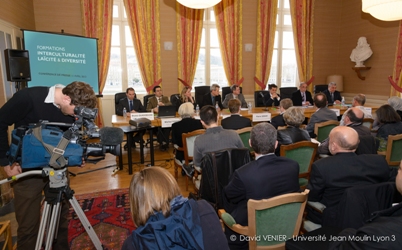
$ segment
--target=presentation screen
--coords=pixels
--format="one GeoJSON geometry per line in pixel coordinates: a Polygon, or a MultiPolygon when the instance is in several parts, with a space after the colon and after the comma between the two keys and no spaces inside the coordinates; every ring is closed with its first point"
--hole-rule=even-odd
{"type": "Polygon", "coordinates": [[[31,80],[28,84],[28,87],[39,86],[52,86],[59,83],[65,85],[75,81],[82,81],[90,84],[93,88],[95,93],[99,94],[98,79],[98,68],[97,45],[97,40],[93,38],[89,38],[77,36],[35,31],[23,30],[23,34],[25,50],[29,50],[29,58],[31,74],[31,80]]]}

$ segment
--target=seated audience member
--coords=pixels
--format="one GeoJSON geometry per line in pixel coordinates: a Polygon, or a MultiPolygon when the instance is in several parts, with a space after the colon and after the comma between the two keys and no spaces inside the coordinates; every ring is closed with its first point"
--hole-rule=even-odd
{"type": "MultiPolygon", "coordinates": [[[[340,232],[338,236],[344,236],[351,240],[339,241],[333,241],[330,245],[330,249],[401,249],[402,243],[402,232],[400,229],[402,225],[402,202],[390,208],[373,213],[372,216],[365,225],[357,229],[349,228],[340,232]],[[375,240],[377,239],[386,239],[384,240],[375,240]],[[360,239],[368,239],[366,240],[358,240],[360,239]]],[[[395,182],[398,192],[402,194],[402,161],[399,166],[398,173],[395,182]]]]}
{"type": "Polygon", "coordinates": [[[212,84],[210,88],[210,93],[205,94],[203,97],[202,105],[200,105],[200,108],[207,105],[211,105],[215,108],[217,103],[218,105],[218,111],[224,110],[223,109],[223,104],[222,106],[221,96],[219,93],[220,86],[217,84],[212,84]]]}
{"type": "Polygon", "coordinates": [[[217,151],[228,148],[244,148],[243,142],[240,137],[236,132],[232,130],[224,129],[218,125],[218,113],[214,106],[207,105],[200,109],[200,117],[202,125],[206,128],[206,132],[196,138],[194,142],[193,165],[188,166],[184,164],[183,169],[189,177],[192,177],[194,173],[194,167],[200,167],[203,156],[207,153],[217,151]]]}
{"type": "Polygon", "coordinates": [[[284,112],[289,108],[293,106],[293,103],[291,99],[287,98],[280,100],[279,111],[280,109],[280,114],[272,118],[270,122],[275,128],[276,129],[281,126],[286,126],[286,124],[283,117],[284,112]]]}
{"type": "MultiPolygon", "coordinates": [[[[360,142],[356,151],[356,154],[368,154],[377,153],[377,145],[374,138],[371,134],[370,129],[363,125],[363,121],[364,115],[363,111],[359,107],[354,107],[347,110],[344,115],[344,126],[350,127],[355,130],[358,134],[360,142]],[[372,138],[372,140],[366,139],[363,138],[372,138]],[[373,142],[370,144],[369,142],[373,142]]],[[[330,154],[329,145],[329,138],[325,139],[318,148],[317,151],[320,154],[330,154]]]]}
{"type": "Polygon", "coordinates": [[[286,129],[278,130],[277,135],[278,146],[276,149],[276,155],[280,155],[280,145],[288,145],[296,142],[303,141],[311,141],[310,137],[307,131],[299,128],[303,122],[305,118],[303,108],[291,107],[287,109],[283,115],[284,120],[287,126],[286,129]]]}
{"type": "MultiPolygon", "coordinates": [[[[181,121],[173,123],[171,127],[172,131],[172,143],[179,147],[183,147],[182,138],[182,134],[185,133],[200,129],[204,129],[200,121],[200,120],[193,119],[194,112],[193,108],[193,104],[191,102],[187,102],[180,105],[178,112],[182,119],[181,121]]],[[[176,151],[175,160],[179,165],[183,166],[184,157],[184,153],[181,151],[176,151]]]]}
{"type": "Polygon", "coordinates": [[[269,84],[268,86],[269,90],[269,93],[265,95],[264,100],[264,105],[267,106],[279,106],[280,99],[280,95],[278,94],[277,93],[277,85],[273,84],[269,84]]]}
{"type": "Polygon", "coordinates": [[[401,118],[402,121],[402,99],[400,97],[396,96],[393,96],[388,99],[388,103],[398,114],[401,118]]]}
{"type": "Polygon", "coordinates": [[[226,118],[221,121],[221,126],[225,129],[230,129],[235,130],[240,129],[246,127],[250,127],[252,126],[251,121],[249,118],[243,117],[240,115],[240,105],[241,103],[239,99],[231,99],[228,103],[229,110],[231,114],[231,116],[226,118]]]}
{"type": "MultiPolygon", "coordinates": [[[[164,96],[162,90],[160,86],[155,86],[153,89],[155,96],[152,97],[148,99],[147,108],[145,109],[149,112],[159,113],[158,112],[158,107],[161,106],[165,106],[172,105],[172,103],[170,102],[168,97],[164,96]]],[[[157,139],[160,145],[160,150],[162,151],[166,151],[168,147],[169,143],[170,128],[159,128],[158,131],[157,135],[157,139]]]]}
{"type": "Polygon", "coordinates": [[[242,108],[246,108],[248,107],[244,97],[243,94],[240,93],[240,87],[237,85],[232,85],[230,88],[232,92],[233,93],[226,94],[225,98],[222,104],[224,108],[228,108],[228,102],[232,99],[237,99],[241,102],[241,106],[242,108]]]}
{"type": "Polygon", "coordinates": [[[153,167],[144,169],[134,175],[131,181],[129,190],[130,208],[132,218],[137,228],[131,234],[124,242],[122,250],[140,249],[229,249],[218,217],[213,207],[204,200],[195,201],[195,200],[182,197],[180,189],[174,177],[165,169],[158,167],[153,167]]]}
{"type": "Polygon", "coordinates": [[[311,93],[307,90],[307,83],[303,82],[301,82],[299,86],[299,90],[295,91],[296,92],[292,93],[292,97],[293,105],[296,106],[308,106],[313,105],[313,101],[311,93]]]}
{"type": "Polygon", "coordinates": [[[195,109],[195,100],[193,96],[191,94],[191,87],[189,86],[184,86],[180,94],[180,101],[177,103],[179,104],[177,108],[177,111],[181,104],[189,102],[193,104],[193,109],[195,109]]]}
{"type": "Polygon", "coordinates": [[[331,110],[327,107],[327,102],[326,95],[322,93],[317,93],[314,97],[314,104],[317,108],[316,112],[312,115],[306,128],[312,138],[317,137],[314,133],[315,123],[325,122],[326,121],[333,120],[337,121],[338,120],[335,112],[331,110]]]}
{"type": "MultiPolygon", "coordinates": [[[[336,211],[336,208],[344,192],[347,188],[362,185],[379,183],[388,181],[390,174],[390,170],[383,156],[372,154],[356,155],[355,152],[359,142],[358,133],[352,128],[345,126],[338,126],[331,130],[329,137],[329,150],[333,156],[320,159],[314,162],[312,165],[309,182],[306,188],[310,190],[308,200],[310,201],[323,203],[326,206],[325,211],[329,215],[335,214],[330,211],[336,211]]],[[[307,218],[315,223],[322,224],[321,214],[317,213],[312,209],[308,209],[307,218]]],[[[325,220],[330,223],[332,216],[325,220]]]]}
{"type": "MultiPolygon", "coordinates": [[[[365,101],[366,103],[366,98],[364,94],[356,94],[358,95],[354,96],[352,103],[352,107],[354,107],[358,108],[363,112],[364,116],[364,118],[372,118],[372,113],[364,108],[365,101]]],[[[344,119],[346,115],[347,111],[342,115],[342,117],[340,123],[340,125],[345,125],[344,123],[344,119]]]]}
{"type": "Polygon", "coordinates": [[[322,94],[323,92],[326,96],[329,105],[330,104],[340,104],[342,99],[342,97],[339,91],[336,91],[336,83],[334,82],[330,82],[328,85],[328,89],[323,91],[322,94]]]}
{"type": "MultiPolygon", "coordinates": [[[[146,110],[144,106],[142,104],[140,100],[135,98],[136,96],[135,90],[131,87],[130,87],[126,89],[126,98],[122,98],[119,102],[117,106],[117,113],[115,114],[122,116],[123,114],[123,109],[126,108],[127,116],[129,117],[131,113],[141,112],[145,112],[146,110]]],[[[140,142],[140,140],[143,140],[143,132],[138,132],[133,138],[133,145],[131,146],[135,147],[135,142],[140,142]]],[[[127,145],[125,145],[123,149],[127,149],[127,145]]]]}
{"type": "Polygon", "coordinates": [[[380,139],[380,146],[379,151],[385,151],[387,143],[388,137],[390,135],[402,134],[402,124],[400,116],[397,113],[390,105],[386,104],[380,107],[380,108],[376,110],[376,119],[379,125],[376,136],[380,139]]]}
{"type": "MultiPolygon", "coordinates": [[[[231,214],[237,223],[244,226],[248,225],[247,203],[249,199],[253,199],[257,200],[270,198],[287,193],[299,192],[299,186],[298,178],[299,170],[299,163],[290,159],[276,156],[274,153],[277,143],[276,139],[277,133],[274,127],[268,123],[260,123],[252,128],[249,142],[255,153],[256,160],[249,163],[236,170],[230,179],[229,183],[224,189],[224,207],[226,211],[231,214]]],[[[231,249],[248,249],[248,241],[244,240],[240,240],[240,236],[225,226],[225,233],[231,249]]],[[[277,226],[272,224],[271,226],[277,226]]]]}

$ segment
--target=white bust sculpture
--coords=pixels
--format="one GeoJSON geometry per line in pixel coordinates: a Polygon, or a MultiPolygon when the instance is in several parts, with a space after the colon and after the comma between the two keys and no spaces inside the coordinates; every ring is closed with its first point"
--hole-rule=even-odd
{"type": "Polygon", "coordinates": [[[351,54],[350,57],[351,61],[356,62],[355,68],[356,67],[365,67],[364,65],[364,61],[368,59],[373,53],[371,49],[369,43],[368,45],[366,37],[360,37],[358,40],[356,48],[353,49],[351,54]]]}

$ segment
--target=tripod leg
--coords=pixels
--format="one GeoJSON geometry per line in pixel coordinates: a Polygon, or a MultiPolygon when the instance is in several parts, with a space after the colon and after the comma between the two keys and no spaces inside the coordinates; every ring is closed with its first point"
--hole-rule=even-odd
{"type": "Polygon", "coordinates": [[[44,237],[46,226],[48,222],[50,207],[51,205],[45,201],[44,206],[44,207],[40,223],[40,226],[36,243],[35,249],[39,250],[41,247],[44,237]]]}
{"type": "Polygon", "coordinates": [[[46,244],[45,246],[45,250],[50,250],[52,247],[53,241],[56,233],[57,233],[56,229],[56,225],[60,218],[60,208],[61,204],[62,203],[58,202],[53,206],[52,210],[52,214],[49,227],[47,234],[46,244]]]}
{"type": "Polygon", "coordinates": [[[72,196],[72,197],[69,201],[80,220],[81,223],[85,229],[92,241],[96,249],[99,250],[103,249],[103,247],[100,241],[93,228],[86,217],[80,206],[78,202],[74,196],[72,196]]]}

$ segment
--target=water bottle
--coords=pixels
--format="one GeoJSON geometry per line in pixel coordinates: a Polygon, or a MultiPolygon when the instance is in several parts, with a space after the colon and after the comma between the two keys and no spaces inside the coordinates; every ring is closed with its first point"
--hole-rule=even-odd
{"type": "Polygon", "coordinates": [[[346,98],[342,97],[341,104],[341,106],[345,106],[345,99],[346,98]]]}
{"type": "Polygon", "coordinates": [[[218,102],[217,101],[215,107],[218,111],[219,107],[218,102]]]}
{"type": "Polygon", "coordinates": [[[127,117],[127,111],[125,107],[123,109],[123,117],[127,117]]]}
{"type": "Polygon", "coordinates": [[[252,113],[252,103],[250,102],[249,101],[247,105],[248,109],[248,113],[252,113]]]}
{"type": "Polygon", "coordinates": [[[199,109],[200,111],[199,106],[197,103],[196,108],[196,114],[198,117],[199,114],[199,109]]]}

